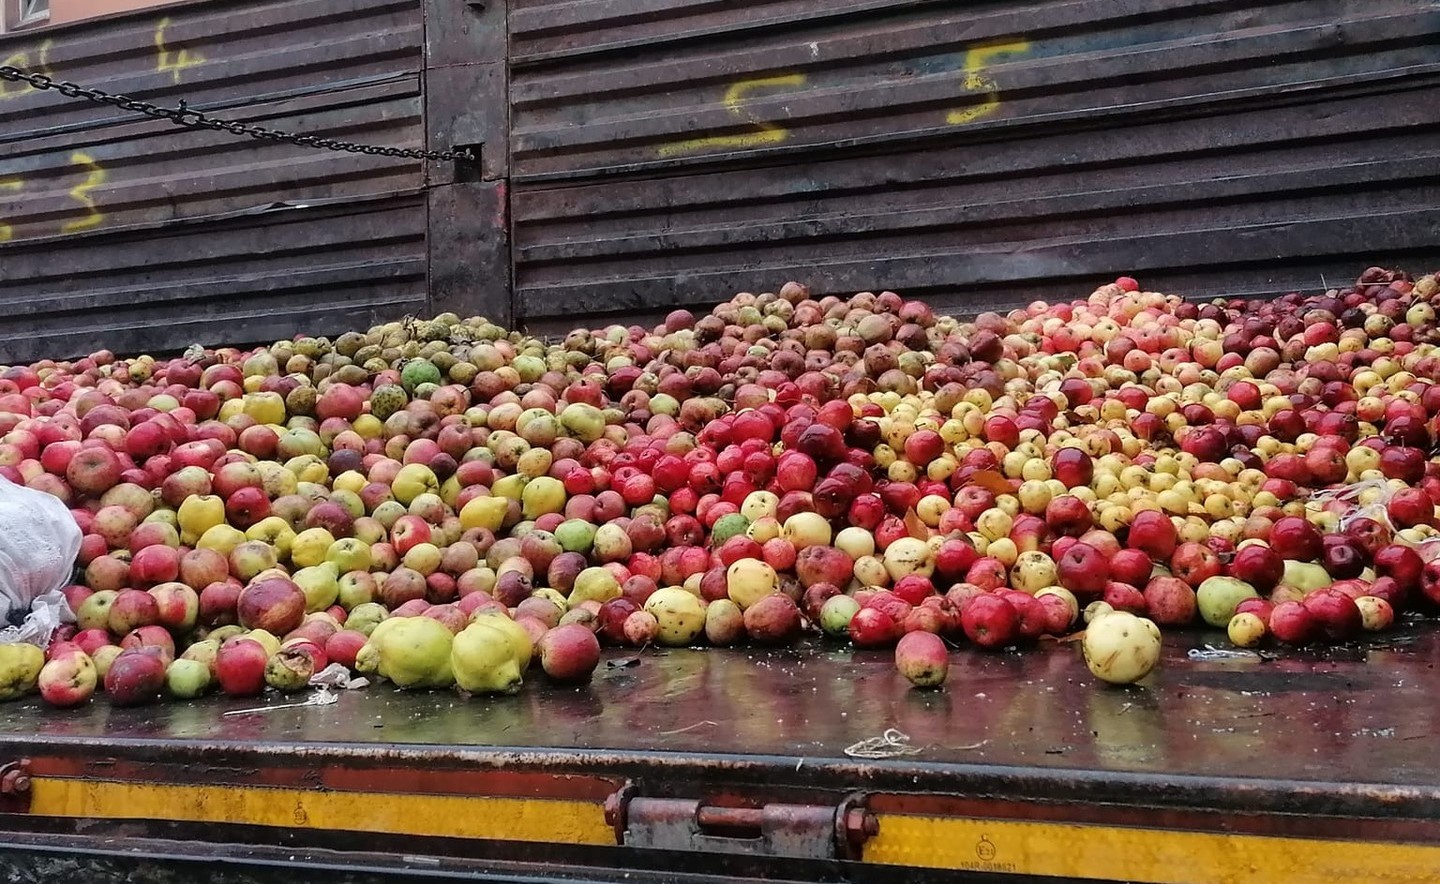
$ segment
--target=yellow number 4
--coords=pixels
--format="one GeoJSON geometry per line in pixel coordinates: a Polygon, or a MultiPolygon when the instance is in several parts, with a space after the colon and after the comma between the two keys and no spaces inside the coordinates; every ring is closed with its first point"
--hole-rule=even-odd
{"type": "Polygon", "coordinates": [[[964,88],[968,91],[983,94],[984,100],[977,105],[949,112],[947,122],[952,125],[966,124],[990,115],[1000,107],[999,87],[991,77],[984,73],[985,66],[992,60],[1001,56],[1023,54],[1031,48],[1027,40],[976,46],[966,52],[963,66],[964,74],[964,88]]]}
{"type": "MultiPolygon", "coordinates": [[[[0,65],[26,69],[33,73],[52,75],[49,63],[49,52],[53,44],[53,40],[44,40],[37,49],[38,65],[32,69],[30,55],[25,51],[16,52],[4,58],[0,65]]],[[[15,98],[35,90],[35,88],[23,83],[12,84],[8,81],[0,81],[0,99],[15,98]]]]}
{"type": "Polygon", "coordinates": [[[163,73],[168,72],[172,74],[173,82],[178,85],[181,81],[181,75],[184,70],[200,66],[205,59],[197,53],[192,53],[186,48],[173,53],[166,45],[165,32],[171,22],[171,18],[167,17],[160,20],[155,30],[154,41],[157,52],[156,70],[163,73]]]}

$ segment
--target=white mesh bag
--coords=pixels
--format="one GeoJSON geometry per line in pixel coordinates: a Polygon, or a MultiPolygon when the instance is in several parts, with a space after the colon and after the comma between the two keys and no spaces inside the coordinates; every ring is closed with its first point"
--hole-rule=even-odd
{"type": "Polygon", "coordinates": [[[74,618],[59,591],[69,583],[82,538],[79,528],[66,506],[52,495],[17,485],[0,476],[0,644],[27,641],[44,646],[59,623],[74,618]],[[4,628],[21,611],[31,612],[19,627],[4,628]]]}

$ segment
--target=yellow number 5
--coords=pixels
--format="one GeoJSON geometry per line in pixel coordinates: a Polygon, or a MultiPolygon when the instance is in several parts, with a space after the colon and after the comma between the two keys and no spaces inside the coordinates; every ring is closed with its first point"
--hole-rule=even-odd
{"type": "Polygon", "coordinates": [[[994,113],[1000,107],[999,87],[993,79],[982,71],[991,60],[1001,56],[1023,54],[1031,48],[1027,40],[976,46],[966,52],[963,66],[964,74],[964,88],[968,91],[983,94],[984,100],[977,105],[949,112],[947,122],[953,126],[969,123],[994,113]]]}
{"type": "Polygon", "coordinates": [[[689,140],[661,146],[660,156],[670,156],[704,149],[727,148],[746,148],[783,142],[788,138],[790,133],[783,127],[773,122],[758,119],[746,105],[750,93],[761,90],[803,86],[806,81],[803,73],[739,81],[728,88],[723,99],[724,105],[731,114],[751,124],[755,130],[734,135],[718,136],[689,140]]]}
{"type": "Polygon", "coordinates": [[[74,152],[71,158],[71,163],[87,171],[84,181],[69,190],[70,197],[86,207],[86,215],[63,225],[62,230],[67,234],[91,229],[103,223],[104,215],[96,206],[90,193],[105,182],[106,174],[103,168],[90,156],[82,152],[74,152]]]}

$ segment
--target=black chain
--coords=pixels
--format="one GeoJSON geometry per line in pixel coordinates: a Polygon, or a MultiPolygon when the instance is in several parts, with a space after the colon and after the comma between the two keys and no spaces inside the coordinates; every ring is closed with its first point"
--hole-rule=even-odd
{"type": "Polygon", "coordinates": [[[112,94],[100,89],[86,88],[70,82],[56,81],[48,75],[28,72],[12,66],[0,66],[0,79],[26,83],[36,90],[55,90],[70,98],[83,98],[170,122],[186,128],[221,131],[262,140],[288,143],[328,150],[373,155],[462,162],[472,162],[476,159],[470,150],[444,151],[422,150],[362,144],[288,133],[264,127],[213,118],[200,111],[189,109],[182,99],[178,108],[168,108],[137,100],[121,94],[112,94]]]}

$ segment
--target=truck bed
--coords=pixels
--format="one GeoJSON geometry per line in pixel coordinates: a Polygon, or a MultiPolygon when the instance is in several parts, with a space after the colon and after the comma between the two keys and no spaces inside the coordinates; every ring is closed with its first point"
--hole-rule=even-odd
{"type": "Polygon", "coordinates": [[[452,693],[403,693],[381,684],[343,693],[335,704],[224,715],[305,698],[213,699],[135,709],[113,709],[101,701],[69,713],[10,703],[0,718],[0,763],[25,761],[26,788],[0,798],[1,862],[40,878],[90,855],[87,880],[151,880],[122,870],[126,856],[176,870],[211,854],[258,881],[275,868],[324,867],[360,880],[478,874],[504,880],[703,880],[707,879],[890,880],[901,865],[915,881],[967,873],[976,880],[1282,881],[1433,881],[1440,877],[1440,760],[1433,751],[1440,691],[1434,670],[1440,635],[1409,628],[1375,642],[1311,653],[1292,651],[1233,659],[1195,659],[1189,650],[1223,639],[1202,633],[1169,637],[1162,667],[1142,686],[1114,689],[1092,679],[1073,644],[1054,643],[1021,653],[958,653],[943,690],[910,690],[886,653],[834,649],[818,643],[777,651],[612,650],[588,687],[556,687],[536,677],[518,697],[464,699],[452,693]],[[856,745],[894,729],[909,739],[888,758],[856,758],[856,745]]]}

